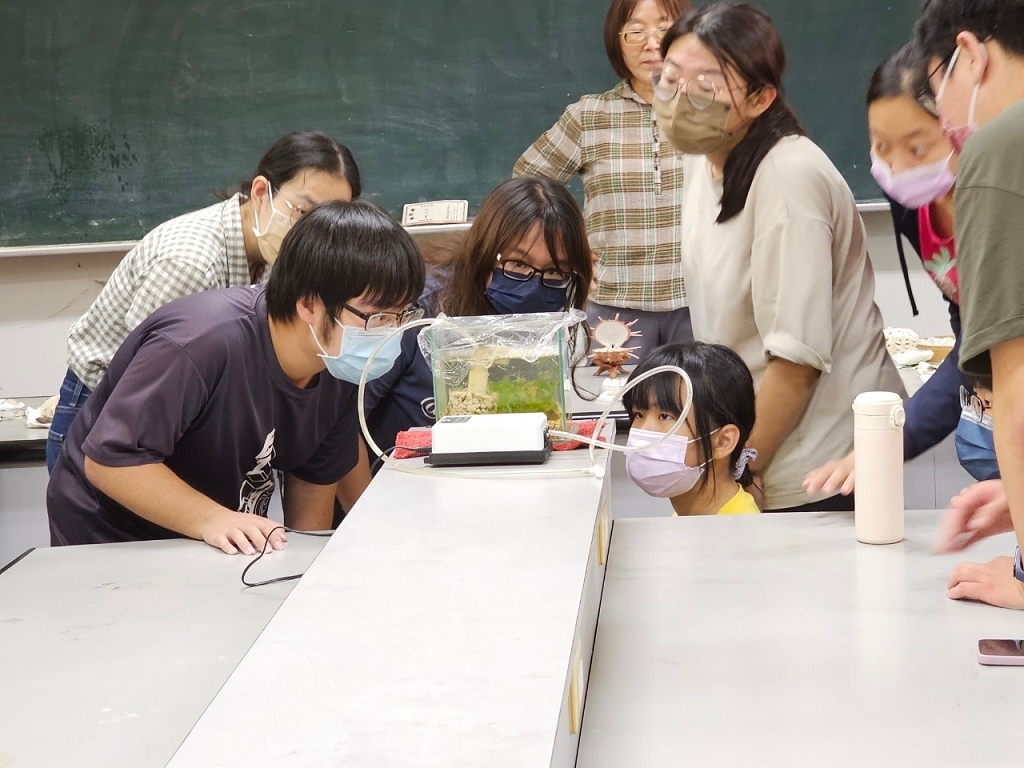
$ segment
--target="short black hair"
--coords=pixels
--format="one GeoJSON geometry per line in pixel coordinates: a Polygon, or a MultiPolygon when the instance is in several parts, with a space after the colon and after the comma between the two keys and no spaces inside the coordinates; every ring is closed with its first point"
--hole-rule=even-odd
{"type": "Polygon", "coordinates": [[[982,41],[992,39],[1008,52],[1017,56],[1024,56],[1024,0],[924,0],[914,31],[914,40],[922,65],[935,57],[946,61],[957,48],[956,37],[962,31],[972,32],[982,41]]]}
{"type": "MultiPolygon", "coordinates": [[[[739,429],[739,440],[729,459],[733,467],[738,462],[754,427],[756,412],[754,384],[749,368],[735,352],[726,346],[699,342],[667,344],[656,348],[643,358],[630,375],[627,383],[647,371],[666,364],[680,367],[689,375],[693,387],[692,400],[694,430],[701,462],[708,461],[713,452],[711,432],[731,423],[739,429]]],[[[628,412],[654,408],[679,416],[684,400],[681,396],[683,383],[677,374],[666,372],[647,379],[623,395],[623,403],[628,412]]],[[[748,487],[754,479],[746,468],[739,482],[748,487]]],[[[705,487],[714,473],[707,471],[703,474],[700,488],[705,487]]]]}
{"type": "Polygon", "coordinates": [[[296,223],[284,238],[267,284],[267,305],[270,318],[285,323],[296,317],[296,303],[302,298],[320,298],[330,318],[340,315],[344,304],[361,295],[373,306],[382,308],[400,306],[415,301],[423,291],[425,276],[424,261],[414,241],[405,229],[377,204],[367,201],[330,201],[318,205],[296,223]]]}

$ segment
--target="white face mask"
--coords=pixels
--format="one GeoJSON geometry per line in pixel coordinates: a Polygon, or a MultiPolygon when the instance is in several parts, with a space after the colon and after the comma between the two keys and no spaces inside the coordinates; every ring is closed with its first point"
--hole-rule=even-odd
{"type": "MultiPolygon", "coordinates": [[[[709,460],[693,468],[685,463],[688,445],[698,441],[677,435],[672,435],[659,444],[645,450],[625,454],[627,476],[649,495],[664,498],[685,494],[693,489],[702,476],[709,460]]],[[[664,433],[632,428],[629,433],[627,447],[647,446],[664,437],[664,433]]]]}
{"type": "Polygon", "coordinates": [[[268,193],[272,212],[265,230],[261,230],[259,219],[258,205],[253,206],[254,225],[252,231],[256,238],[261,255],[266,263],[272,266],[277,259],[281,243],[291,227],[291,222],[289,217],[278,210],[274,204],[272,188],[268,184],[268,193]]]}

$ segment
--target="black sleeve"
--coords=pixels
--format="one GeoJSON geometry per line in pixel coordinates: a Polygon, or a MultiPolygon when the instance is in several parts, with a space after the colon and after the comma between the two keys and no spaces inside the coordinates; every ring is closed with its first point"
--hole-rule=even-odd
{"type": "Polygon", "coordinates": [[[83,446],[84,453],[94,461],[104,466],[121,467],[160,463],[173,454],[177,443],[201,413],[209,397],[207,386],[189,355],[176,344],[155,333],[141,345],[110,394],[83,446]]]}

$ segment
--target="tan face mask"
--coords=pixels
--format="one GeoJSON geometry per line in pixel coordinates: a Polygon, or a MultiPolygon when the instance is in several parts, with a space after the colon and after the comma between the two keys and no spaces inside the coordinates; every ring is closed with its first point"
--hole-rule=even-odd
{"type": "Polygon", "coordinates": [[[725,129],[731,110],[731,105],[717,100],[713,101],[706,109],[700,110],[694,107],[685,93],[680,91],[667,101],[655,95],[653,104],[658,124],[667,139],[683,154],[706,155],[722,148],[735,137],[737,131],[725,129]]]}
{"type": "Polygon", "coordinates": [[[291,228],[289,217],[277,210],[273,200],[273,191],[268,186],[268,192],[272,212],[265,230],[261,231],[259,220],[258,206],[253,206],[253,213],[255,224],[252,229],[255,236],[261,255],[268,266],[272,266],[277,259],[282,240],[291,228]]]}

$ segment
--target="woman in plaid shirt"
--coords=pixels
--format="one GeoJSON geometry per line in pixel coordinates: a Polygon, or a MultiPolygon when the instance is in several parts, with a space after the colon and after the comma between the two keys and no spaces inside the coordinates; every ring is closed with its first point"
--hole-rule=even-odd
{"type": "Polygon", "coordinates": [[[185,295],[213,289],[244,286],[265,281],[282,239],[294,222],[315,205],[328,200],[350,201],[360,195],[360,174],[350,151],[332,138],[317,132],[295,132],[282,137],[262,156],[254,176],[226,201],[166,221],[146,235],[122,260],[90,308],[70,329],[68,343],[68,368],[47,440],[47,466],[51,471],[59,455],[65,435],[91,392],[99,385],[111,359],[129,333],[156,309],[185,295]]]}
{"type": "Polygon", "coordinates": [[[600,95],[586,95],[566,109],[559,121],[526,150],[514,166],[514,175],[541,174],[565,183],[578,173],[582,178],[585,196],[584,211],[588,237],[596,267],[588,308],[589,324],[619,315],[622,320],[636,320],[643,354],[661,344],[693,339],[680,261],[682,186],[682,155],[667,142],[661,141],[652,108],[653,92],[652,76],[661,68],[660,43],[672,22],[690,8],[688,0],[614,0],[605,19],[605,46],[612,67],[623,80],[616,87],[600,95]]]}

